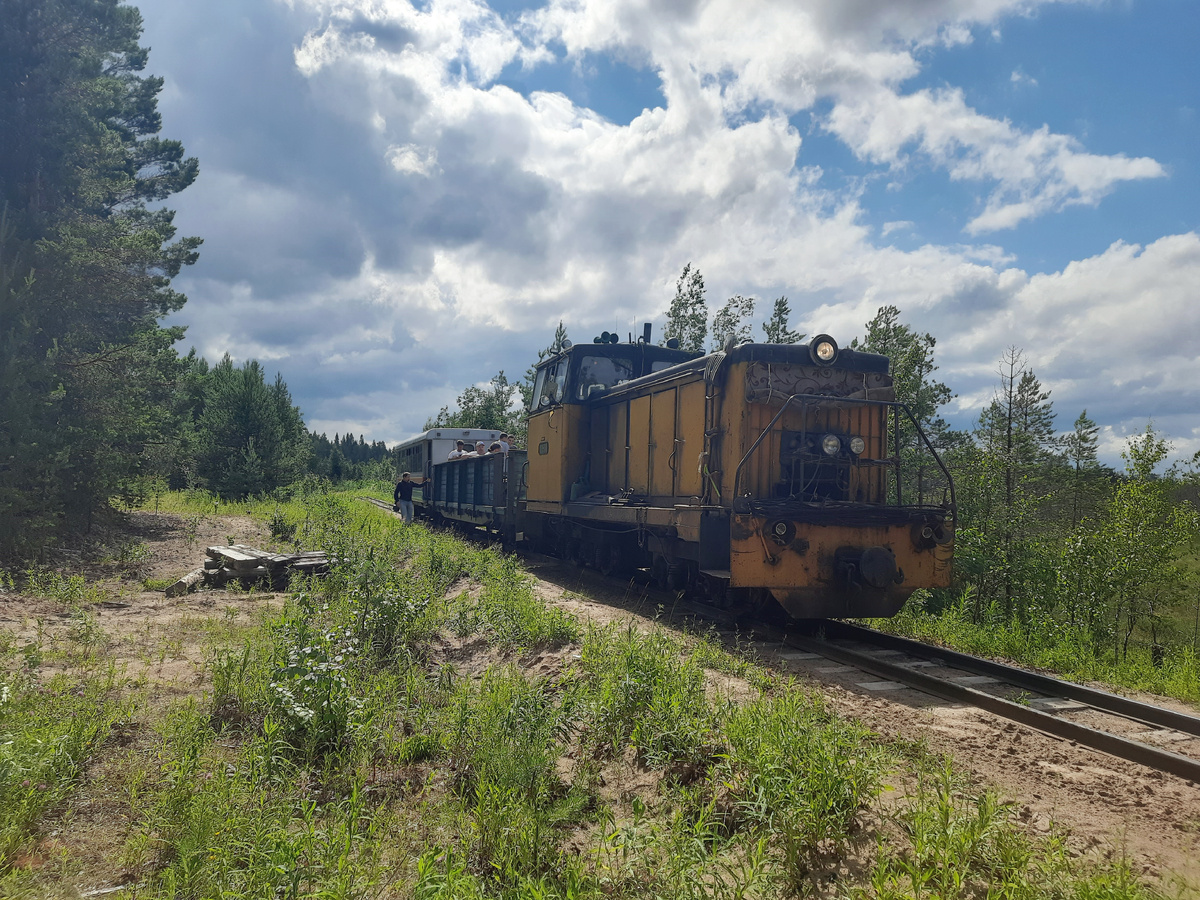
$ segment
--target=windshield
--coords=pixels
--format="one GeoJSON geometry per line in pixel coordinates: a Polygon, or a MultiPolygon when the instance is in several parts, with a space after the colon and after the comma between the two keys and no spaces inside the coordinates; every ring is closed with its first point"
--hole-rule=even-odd
{"type": "Polygon", "coordinates": [[[575,399],[582,400],[634,377],[634,368],[631,360],[604,356],[583,356],[580,362],[578,384],[575,391],[575,399]]]}

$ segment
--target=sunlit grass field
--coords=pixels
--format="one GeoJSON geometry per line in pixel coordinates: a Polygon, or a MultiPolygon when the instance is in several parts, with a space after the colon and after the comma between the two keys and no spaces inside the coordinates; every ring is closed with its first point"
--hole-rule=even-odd
{"type": "MultiPolygon", "coordinates": [[[[838,717],[819,696],[705,640],[657,627],[588,624],[543,601],[517,559],[396,518],[351,498],[373,492],[364,488],[231,505],[202,494],[160,496],[158,509],[189,517],[245,515],[267,522],[277,539],[324,550],[339,561],[327,577],[307,579],[252,623],[233,624],[216,611],[202,629],[204,658],[188,687],[162,692],[115,669],[95,624],[52,646],[0,636],[0,896],[75,896],[83,878],[61,837],[93,796],[107,796],[115,811],[111,867],[126,883],[121,896],[145,898],[619,898],[884,897],[1138,898],[1159,896],[1122,863],[1073,856],[1061,835],[1030,833],[1008,805],[917,746],[888,744],[855,722],[838,717]],[[138,722],[141,744],[119,741],[138,722]]],[[[73,608],[96,601],[86,584],[16,584],[73,608]]]]}

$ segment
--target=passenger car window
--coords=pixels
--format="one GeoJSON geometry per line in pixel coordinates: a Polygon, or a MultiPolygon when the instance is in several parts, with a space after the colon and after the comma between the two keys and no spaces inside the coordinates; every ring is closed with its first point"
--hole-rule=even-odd
{"type": "Polygon", "coordinates": [[[632,360],[602,356],[583,356],[580,363],[578,382],[575,393],[575,399],[583,400],[593,393],[593,388],[598,386],[606,389],[634,377],[632,360]]]}

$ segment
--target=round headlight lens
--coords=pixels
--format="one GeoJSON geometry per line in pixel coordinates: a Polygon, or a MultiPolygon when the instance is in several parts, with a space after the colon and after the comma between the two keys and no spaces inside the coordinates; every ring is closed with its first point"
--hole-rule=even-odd
{"type": "Polygon", "coordinates": [[[853,453],[857,455],[862,454],[865,450],[865,442],[863,438],[855,435],[850,442],[850,448],[853,453]]]}
{"type": "Polygon", "coordinates": [[[774,527],[774,533],[782,538],[787,532],[787,523],[783,521],[778,521],[774,527]]]}
{"type": "Polygon", "coordinates": [[[836,362],[839,352],[837,343],[831,335],[821,333],[816,335],[811,339],[808,350],[812,363],[818,366],[831,366],[836,362]]]}
{"type": "Polygon", "coordinates": [[[822,449],[825,454],[832,456],[838,454],[841,449],[841,441],[837,435],[831,434],[826,434],[822,440],[822,449]]]}

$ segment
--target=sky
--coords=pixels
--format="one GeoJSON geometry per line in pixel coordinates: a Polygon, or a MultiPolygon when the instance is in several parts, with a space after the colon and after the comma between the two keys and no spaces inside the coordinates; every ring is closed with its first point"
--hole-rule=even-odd
{"type": "Polygon", "coordinates": [[[1125,440],[1153,423],[1184,457],[1200,450],[1200,112],[1200,5],[1192,0],[552,0],[140,0],[150,73],[163,76],[163,132],[200,159],[200,179],[170,201],[180,233],[204,238],[200,261],[175,280],[190,302],[170,321],[189,326],[184,344],[214,361],[226,353],[281,372],[311,429],[393,442],[417,432],[438,409],[499,371],[518,381],[562,321],[576,343],[607,330],[627,335],[651,321],[658,336],[685,263],[702,271],[712,312],[734,293],[756,298],[760,324],[779,295],[789,298],[793,328],[850,342],[882,305],[897,305],[904,323],[935,336],[938,374],[957,394],[944,412],[954,425],[969,427],[997,388],[1000,357],[1015,346],[1050,393],[1062,432],[1085,410],[1100,425],[1102,458],[1116,463],[1125,440]]]}

